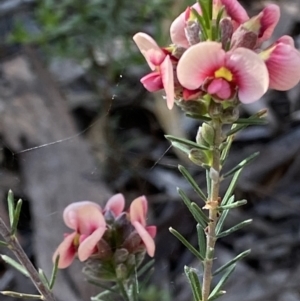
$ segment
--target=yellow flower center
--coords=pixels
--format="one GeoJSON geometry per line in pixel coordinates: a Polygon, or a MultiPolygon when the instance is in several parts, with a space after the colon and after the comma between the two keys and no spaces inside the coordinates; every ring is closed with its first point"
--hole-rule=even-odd
{"type": "Polygon", "coordinates": [[[78,234],[74,237],[73,244],[75,247],[78,247],[80,243],[80,234],[78,234]]]}
{"type": "Polygon", "coordinates": [[[233,76],[231,72],[231,71],[224,67],[221,67],[221,68],[216,71],[215,70],[214,76],[215,74],[215,78],[223,78],[230,82],[233,80],[233,76]]]}

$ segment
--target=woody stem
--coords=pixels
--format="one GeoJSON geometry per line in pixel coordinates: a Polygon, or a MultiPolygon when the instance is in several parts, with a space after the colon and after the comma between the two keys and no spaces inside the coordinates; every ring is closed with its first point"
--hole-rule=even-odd
{"type": "Polygon", "coordinates": [[[206,231],[206,254],[204,262],[204,268],[202,290],[202,301],[207,301],[211,290],[212,275],[212,271],[216,239],[216,230],[215,232],[218,216],[218,212],[217,207],[219,195],[220,179],[219,175],[221,167],[220,166],[220,149],[222,130],[222,124],[219,119],[220,118],[216,118],[211,121],[211,124],[214,130],[213,157],[212,168],[211,173],[215,174],[209,179],[211,182],[209,196],[208,202],[210,202],[211,206],[209,206],[209,222],[206,231]]]}

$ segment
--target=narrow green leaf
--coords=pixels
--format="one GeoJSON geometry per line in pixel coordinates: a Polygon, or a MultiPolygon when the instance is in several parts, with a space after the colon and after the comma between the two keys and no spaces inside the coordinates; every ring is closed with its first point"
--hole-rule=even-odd
{"type": "MultiPolygon", "coordinates": [[[[114,299],[110,299],[109,295],[112,293],[108,290],[106,290],[93,297],[91,297],[91,301],[105,301],[112,300],[114,299]]],[[[89,280],[87,281],[91,283],[89,280]]],[[[118,294],[119,296],[119,293],[115,293],[118,294]]]]}
{"type": "Polygon", "coordinates": [[[238,261],[250,254],[251,250],[249,250],[251,249],[247,250],[241,253],[231,260],[216,270],[213,274],[213,276],[215,276],[220,273],[222,272],[233,264],[234,264],[238,261]]]}
{"type": "Polygon", "coordinates": [[[171,142],[172,146],[178,149],[187,155],[189,155],[190,149],[190,148],[185,145],[182,144],[177,142],[171,142]]]}
{"type": "Polygon", "coordinates": [[[234,264],[227,268],[224,274],[209,296],[209,299],[214,297],[221,289],[228,279],[230,275],[231,275],[234,270],[236,266],[236,264],[234,264]]]}
{"type": "Polygon", "coordinates": [[[10,291],[1,291],[0,293],[3,295],[12,297],[16,298],[20,298],[34,300],[42,300],[44,299],[43,296],[39,295],[35,295],[31,294],[21,293],[10,291]]]}
{"type": "Polygon", "coordinates": [[[225,7],[222,7],[218,12],[217,16],[216,21],[217,26],[219,27],[219,24],[223,16],[225,9],[225,7]]]}
{"type": "Polygon", "coordinates": [[[138,277],[142,276],[146,271],[147,273],[147,270],[151,269],[154,265],[155,260],[153,260],[155,259],[151,260],[144,265],[138,270],[137,275],[138,277]]]}
{"type": "Polygon", "coordinates": [[[177,239],[181,241],[183,245],[185,245],[186,248],[190,250],[190,252],[196,256],[196,257],[202,261],[205,259],[201,256],[201,255],[186,239],[177,231],[171,227],[170,226],[169,230],[177,239]]]}
{"type": "Polygon", "coordinates": [[[27,271],[23,266],[13,259],[6,255],[0,255],[3,261],[5,262],[20,272],[27,277],[29,277],[29,275],[27,271]]]}
{"type": "Polygon", "coordinates": [[[236,166],[226,173],[222,175],[222,179],[226,178],[226,177],[230,176],[240,169],[247,165],[248,164],[259,155],[259,152],[256,152],[250,155],[250,156],[243,160],[237,165],[236,166]]]}
{"type": "Polygon", "coordinates": [[[192,148],[197,148],[203,150],[209,150],[209,148],[205,146],[197,144],[198,143],[182,138],[175,137],[171,135],[165,135],[165,138],[169,140],[173,145],[173,142],[176,142],[192,148]]]}
{"type": "MultiPolygon", "coordinates": [[[[201,9],[201,16],[203,17],[205,24],[205,29],[210,29],[211,25],[210,23],[211,19],[209,15],[209,10],[210,12],[208,5],[209,7],[209,1],[205,1],[201,0],[203,1],[198,1],[199,5],[201,9]]],[[[200,14],[195,10],[197,12],[198,16],[200,14]]]]}
{"type": "Polygon", "coordinates": [[[4,241],[0,241],[0,246],[3,247],[8,247],[8,243],[7,243],[4,241]]]}
{"type": "Polygon", "coordinates": [[[209,221],[209,219],[205,214],[203,211],[196,203],[192,202],[191,205],[191,207],[193,211],[195,216],[197,216],[197,222],[203,221],[203,222],[205,226],[206,227],[209,221]]]}
{"type": "Polygon", "coordinates": [[[197,20],[199,24],[201,29],[202,41],[206,41],[208,38],[208,36],[206,28],[206,24],[205,24],[206,22],[202,16],[200,15],[199,14],[193,7],[192,10],[192,11],[194,15],[195,15],[197,20]]]}
{"type": "Polygon", "coordinates": [[[52,269],[50,280],[49,286],[50,290],[54,287],[55,282],[58,270],[59,257],[60,259],[59,254],[55,259],[54,265],[52,269]]]}
{"type": "MultiPolygon", "coordinates": [[[[222,229],[226,218],[229,212],[229,210],[224,210],[221,215],[217,223],[216,228],[216,234],[218,235],[222,229]]],[[[227,203],[228,204],[229,204],[233,203],[235,199],[234,195],[232,195],[229,199],[227,203]]]]}
{"type": "Polygon", "coordinates": [[[45,274],[43,270],[39,268],[38,271],[40,278],[43,284],[48,288],[49,288],[49,282],[46,275],[45,274]]]}
{"type": "Polygon", "coordinates": [[[199,247],[199,251],[202,257],[205,258],[206,256],[206,240],[204,231],[203,227],[199,224],[198,223],[196,227],[197,231],[198,243],[199,247]]]}
{"type": "Polygon", "coordinates": [[[245,124],[246,126],[255,125],[264,125],[268,123],[269,122],[265,119],[259,118],[240,118],[233,123],[238,124],[245,124]]]}
{"type": "Polygon", "coordinates": [[[232,127],[232,129],[227,132],[226,134],[227,138],[229,136],[231,136],[244,129],[248,126],[246,125],[238,125],[234,127],[232,127]]]}
{"type": "Polygon", "coordinates": [[[219,238],[227,236],[234,232],[239,230],[248,225],[252,222],[252,219],[247,219],[249,220],[246,220],[230,228],[229,229],[222,232],[217,235],[217,238],[219,238]]]}
{"type": "Polygon", "coordinates": [[[179,165],[178,168],[181,173],[184,177],[191,185],[195,191],[204,202],[208,201],[207,200],[207,198],[205,194],[198,185],[195,181],[192,176],[188,171],[186,168],[181,165],[179,165]]]}
{"type": "Polygon", "coordinates": [[[195,212],[191,205],[192,202],[189,199],[184,192],[179,188],[177,188],[177,191],[185,204],[189,210],[192,214],[196,221],[201,224],[202,227],[205,228],[207,226],[205,222],[197,215],[195,215],[195,212]]]}
{"type": "Polygon", "coordinates": [[[233,209],[244,205],[247,204],[247,200],[243,199],[245,200],[241,200],[233,203],[218,207],[218,210],[222,211],[230,209],[233,209]]]}
{"type": "MultiPolygon", "coordinates": [[[[102,280],[102,282],[93,280],[91,279],[87,279],[87,282],[94,285],[99,287],[107,291],[107,295],[108,294],[112,293],[117,294],[119,295],[119,291],[117,285],[111,286],[107,285],[106,286],[102,280]]],[[[92,298],[97,298],[101,293],[100,294],[92,298]]],[[[91,300],[99,300],[97,299],[92,299],[91,297],[91,300]]]]}
{"type": "Polygon", "coordinates": [[[16,231],[17,231],[17,227],[19,220],[22,204],[22,201],[23,200],[19,199],[16,206],[14,211],[13,222],[11,226],[11,234],[14,235],[15,235],[16,231]]]}
{"type": "Polygon", "coordinates": [[[189,281],[195,301],[201,301],[202,299],[202,290],[200,282],[197,274],[194,269],[187,266],[185,266],[184,269],[186,275],[189,281]]]}
{"type": "MultiPolygon", "coordinates": [[[[233,128],[229,131],[228,131],[226,135],[228,136],[232,135],[245,128],[251,125],[251,121],[254,120],[260,119],[265,117],[267,113],[267,110],[264,109],[246,119],[245,120],[245,121],[248,120],[248,124],[243,124],[241,123],[236,126],[232,127],[233,128]]],[[[265,124],[264,122],[263,124],[265,124]]]]}
{"type": "Polygon", "coordinates": [[[218,298],[224,295],[225,293],[226,295],[226,291],[222,290],[221,290],[218,292],[213,296],[209,298],[208,297],[208,301],[212,301],[217,299],[218,298]]]}
{"type": "Polygon", "coordinates": [[[210,117],[199,114],[193,113],[188,112],[187,114],[186,112],[186,116],[191,118],[199,120],[206,121],[206,122],[211,121],[211,118],[210,117]]]}
{"type": "Polygon", "coordinates": [[[228,156],[230,150],[234,137],[235,136],[228,136],[226,140],[226,144],[223,150],[222,151],[220,159],[222,165],[223,165],[228,156]]]}
{"type": "Polygon", "coordinates": [[[225,194],[221,202],[221,206],[222,206],[226,205],[230,197],[231,197],[234,190],[236,186],[239,176],[243,169],[243,166],[242,168],[235,172],[235,173],[225,194]]]}
{"type": "Polygon", "coordinates": [[[14,201],[14,195],[12,191],[13,190],[9,190],[7,198],[8,205],[9,217],[10,222],[10,226],[12,226],[13,223],[14,211],[15,206],[14,201]]]}

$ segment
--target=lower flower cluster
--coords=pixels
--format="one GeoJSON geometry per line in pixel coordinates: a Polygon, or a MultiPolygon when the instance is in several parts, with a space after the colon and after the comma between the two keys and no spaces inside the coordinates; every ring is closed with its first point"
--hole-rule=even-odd
{"type": "Polygon", "coordinates": [[[152,257],[154,256],[155,248],[154,238],[156,234],[156,226],[146,226],[146,219],[148,208],[147,199],[143,196],[138,197],[132,202],[128,211],[124,211],[125,201],[123,194],[116,194],[109,199],[103,210],[97,203],[89,201],[85,201],[73,203],[66,207],[63,214],[63,218],[66,225],[74,231],[65,235],[63,242],[59,245],[53,256],[53,262],[59,256],[58,268],[62,269],[70,266],[73,261],[77,256],[80,261],[85,262],[84,272],[91,278],[110,280],[128,277],[133,267],[139,265],[143,259],[146,252],[152,257]]]}

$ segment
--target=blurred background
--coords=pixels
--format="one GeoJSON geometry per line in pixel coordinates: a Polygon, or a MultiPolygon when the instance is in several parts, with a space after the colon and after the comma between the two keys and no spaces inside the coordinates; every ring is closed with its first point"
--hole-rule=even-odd
{"type": "MultiPolygon", "coordinates": [[[[141,301],[191,301],[190,289],[183,273],[184,264],[195,267],[200,263],[167,231],[171,225],[193,243],[197,243],[194,221],[176,193],[176,187],[183,188],[193,201],[199,202],[191,188],[181,177],[177,168],[178,163],[187,167],[201,186],[205,187],[205,173],[192,165],[182,154],[171,149],[164,137],[165,133],[194,139],[199,125],[197,121],[189,119],[177,108],[169,112],[161,93],[151,94],[144,89],[138,80],[150,70],[132,40],[134,33],[141,31],[152,35],[161,46],[169,44],[169,28],[171,21],[194,1],[180,0],[155,0],[149,1],[105,0],[0,0],[0,200],[0,215],[7,220],[6,199],[8,189],[12,189],[17,198],[22,197],[24,203],[18,234],[23,247],[34,263],[49,274],[52,267],[51,257],[67,228],[62,223],[62,210],[71,202],[89,200],[103,204],[113,193],[124,193],[129,204],[138,195],[147,195],[150,206],[149,224],[157,224],[158,230],[155,270],[146,289],[140,295],[141,301]]],[[[219,242],[217,250],[216,265],[221,265],[243,250],[251,248],[252,252],[238,267],[226,287],[228,294],[223,297],[223,301],[300,301],[300,205],[300,85],[287,92],[270,91],[259,102],[241,107],[241,116],[246,117],[263,108],[268,108],[268,126],[252,126],[236,137],[226,168],[230,168],[254,151],[260,151],[260,156],[245,169],[236,188],[238,199],[247,198],[250,202],[242,208],[233,210],[227,221],[226,228],[247,218],[255,218],[251,225],[219,242]]],[[[84,281],[80,263],[60,272],[55,290],[59,300],[85,301],[99,290],[84,281]]],[[[281,8],[281,19],[274,33],[273,40],[285,34],[292,35],[299,49],[300,43],[300,0],[275,1],[281,8]]],[[[35,292],[29,281],[0,261],[0,290],[14,290],[22,292],[35,292]]],[[[268,1],[242,1],[251,16],[259,12],[268,1]]],[[[1,297],[5,301],[14,299],[1,297]]]]}

